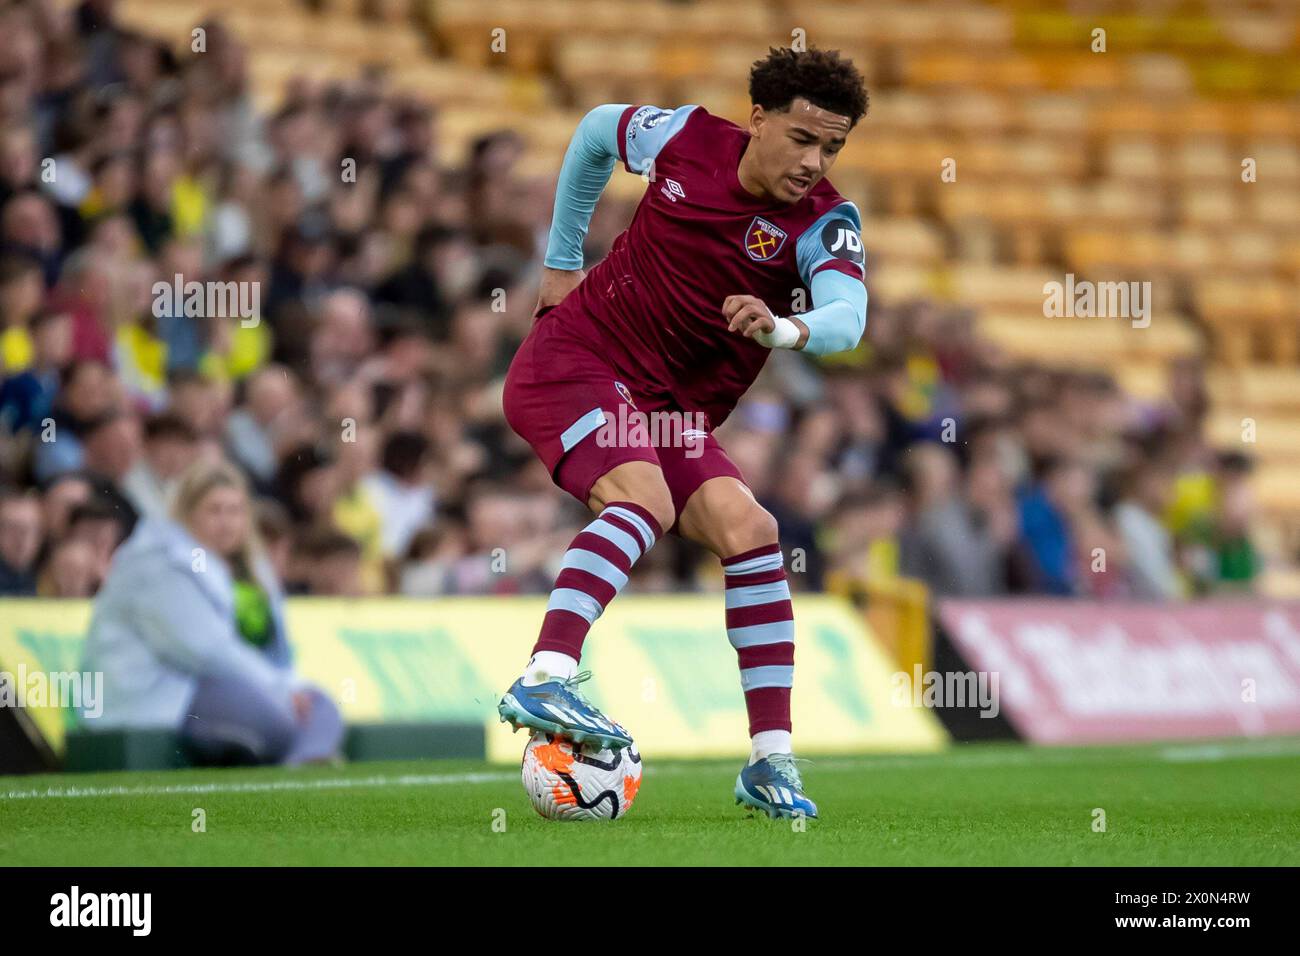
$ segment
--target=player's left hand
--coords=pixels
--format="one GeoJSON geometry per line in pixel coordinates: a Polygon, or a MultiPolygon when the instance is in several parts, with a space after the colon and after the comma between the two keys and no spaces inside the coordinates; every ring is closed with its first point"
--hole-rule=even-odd
{"type": "Polygon", "coordinates": [[[562,270],[543,267],[540,283],[538,303],[534,311],[534,316],[543,309],[555,307],[585,279],[585,270],[562,270]]]}
{"type": "Polygon", "coordinates": [[[744,337],[751,338],[757,333],[775,331],[775,320],[772,313],[761,299],[751,295],[733,295],[726,298],[722,306],[723,315],[729,320],[728,331],[739,331],[744,337]]]}

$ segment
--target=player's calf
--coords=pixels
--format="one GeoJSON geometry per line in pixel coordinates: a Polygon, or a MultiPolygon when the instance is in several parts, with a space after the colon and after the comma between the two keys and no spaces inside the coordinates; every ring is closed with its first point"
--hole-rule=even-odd
{"type": "Polygon", "coordinates": [[[751,757],[736,779],[735,801],[766,812],[770,817],[818,817],[817,806],[806,795],[792,754],[790,698],[794,673],[794,627],[792,605],[779,544],[766,545],[723,559],[726,587],[726,620],[729,640],[737,652],[751,735],[751,757]]]}
{"type": "Polygon", "coordinates": [[[793,611],[780,545],[770,544],[723,559],[725,586],[725,615],[728,638],[736,652],[748,717],[752,748],[751,763],[771,754],[791,752],[791,734],[790,697],[794,674],[794,630],[793,611]]]}
{"type": "Polygon", "coordinates": [[[728,638],[737,654],[751,737],[751,757],[737,782],[736,800],[780,813],[799,811],[815,817],[815,807],[789,779],[779,785],[768,776],[793,773],[790,704],[794,672],[794,631],[793,610],[775,518],[756,502],[748,488],[733,478],[720,478],[704,483],[687,503],[681,519],[682,534],[707,546],[722,560],[725,582],[725,610],[728,638]],[[797,792],[799,799],[787,799],[797,792]]]}
{"type": "Polygon", "coordinates": [[[504,722],[563,735],[577,742],[594,741],[614,750],[631,744],[631,735],[620,725],[604,715],[580,693],[577,685],[590,675],[577,673],[582,647],[590,627],[627,582],[631,566],[662,536],[661,524],[651,512],[633,501],[616,501],[604,505],[596,519],[577,536],[566,553],[528,666],[499,702],[498,711],[504,722]]]}
{"type": "Polygon", "coordinates": [[[749,489],[735,478],[719,478],[703,483],[687,502],[680,523],[683,535],[706,546],[722,559],[725,582],[725,610],[728,638],[736,651],[748,716],[754,761],[770,754],[791,752],[790,690],[793,682],[794,646],[793,609],[774,517],[757,503],[749,489]]]}

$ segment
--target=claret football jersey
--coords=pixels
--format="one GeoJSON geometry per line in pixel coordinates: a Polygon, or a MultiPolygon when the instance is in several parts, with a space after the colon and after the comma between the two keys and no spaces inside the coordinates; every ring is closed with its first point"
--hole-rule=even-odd
{"type": "Polygon", "coordinates": [[[564,326],[595,340],[636,394],[668,396],[683,410],[705,413],[711,426],[720,425],[758,374],[771,350],[728,329],[721,305],[730,294],[755,295],[779,316],[813,308],[808,287],[817,271],[835,269],[862,280],[864,262],[859,211],[824,178],[795,204],[776,203],[749,194],[738,180],[738,166],[749,139],[747,131],[694,105],[670,111],[643,105],[625,110],[618,127],[620,158],[629,172],[643,173],[650,182],[631,223],[574,294],[581,309],[564,309],[564,326]]]}

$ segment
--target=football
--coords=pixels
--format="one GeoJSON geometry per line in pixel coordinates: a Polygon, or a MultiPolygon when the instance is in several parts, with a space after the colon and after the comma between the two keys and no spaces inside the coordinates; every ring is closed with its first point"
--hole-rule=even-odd
{"type": "Polygon", "coordinates": [[[531,803],[540,815],[547,819],[567,821],[586,820],[612,820],[624,816],[632,806],[640,785],[642,772],[641,759],[634,744],[620,750],[596,749],[595,745],[577,746],[569,739],[551,734],[539,732],[533,735],[525,749],[522,765],[522,781],[531,803]]]}

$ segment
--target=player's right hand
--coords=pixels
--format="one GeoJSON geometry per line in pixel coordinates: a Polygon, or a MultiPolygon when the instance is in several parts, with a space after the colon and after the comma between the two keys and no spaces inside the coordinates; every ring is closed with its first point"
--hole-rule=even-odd
{"type": "Polygon", "coordinates": [[[722,312],[729,322],[728,331],[739,332],[746,337],[752,337],[761,332],[770,332],[776,327],[775,316],[762,300],[752,295],[730,295],[723,301],[722,312]]]}
{"type": "Polygon", "coordinates": [[[585,277],[585,270],[564,270],[544,268],[540,282],[538,303],[534,315],[544,309],[556,306],[571,292],[578,286],[585,277]]]}

